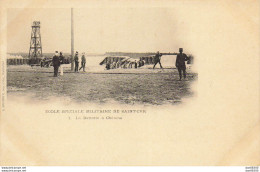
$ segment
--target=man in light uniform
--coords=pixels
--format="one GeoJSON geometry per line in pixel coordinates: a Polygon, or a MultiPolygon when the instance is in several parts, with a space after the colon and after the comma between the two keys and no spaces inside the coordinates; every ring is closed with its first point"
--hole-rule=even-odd
{"type": "Polygon", "coordinates": [[[60,61],[60,75],[63,76],[63,67],[64,61],[64,57],[61,51],[60,53],[59,59],[60,61]]]}

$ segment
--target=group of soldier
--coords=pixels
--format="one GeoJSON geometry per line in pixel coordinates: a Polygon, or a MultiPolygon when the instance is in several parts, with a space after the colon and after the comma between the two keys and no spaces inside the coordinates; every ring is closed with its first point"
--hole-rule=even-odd
{"type": "Polygon", "coordinates": [[[120,59],[117,61],[115,61],[111,63],[112,62],[107,61],[106,65],[106,69],[109,70],[109,69],[124,68],[124,69],[129,68],[136,68],[144,66],[145,63],[144,60],[141,59],[137,61],[138,60],[132,61],[128,60],[130,59],[120,60],[120,59]]]}
{"type": "Polygon", "coordinates": [[[75,69],[74,67],[75,71],[75,72],[79,72],[82,68],[84,73],[85,72],[85,68],[86,62],[85,54],[83,51],[81,58],[81,66],[79,69],[79,58],[77,50],[74,57],[75,69]]]}
{"type": "MultiPolygon", "coordinates": [[[[182,74],[185,80],[186,77],[186,66],[185,61],[188,61],[189,59],[186,54],[183,53],[183,48],[179,48],[179,52],[176,59],[175,65],[178,70],[180,81],[182,78],[182,74]]],[[[52,61],[54,69],[54,77],[57,77],[59,68],[60,66],[61,74],[59,75],[63,75],[63,69],[61,65],[64,63],[64,57],[61,51],[59,54],[57,50],[54,55],[52,61]]],[[[81,58],[81,66],[79,69],[79,59],[78,52],[76,52],[73,61],[74,59],[75,67],[75,72],[79,72],[82,68],[85,73],[85,67],[86,61],[85,54],[83,51],[81,58]]],[[[154,63],[153,70],[159,62],[160,68],[164,69],[163,68],[161,64],[161,58],[162,54],[158,51],[155,56],[154,59],[154,63]]],[[[140,67],[144,65],[144,62],[140,60],[138,63],[137,63],[136,59],[134,63],[133,63],[135,68],[140,67]]],[[[108,69],[108,66],[105,67],[108,69]]],[[[109,68],[110,70],[110,65],[109,68]]],[[[115,65],[116,67],[116,64],[115,65]]]]}
{"type": "MultiPolygon", "coordinates": [[[[55,54],[52,59],[52,64],[54,68],[54,77],[57,77],[58,75],[59,67],[60,69],[60,74],[62,77],[63,73],[63,68],[62,64],[64,64],[64,57],[61,51],[59,54],[58,51],[55,51],[55,54]]],[[[79,61],[78,52],[76,52],[74,57],[75,67],[75,72],[77,72],[82,69],[83,69],[84,73],[85,72],[85,68],[86,60],[84,51],[82,54],[81,61],[81,66],[79,69],[79,61]]],[[[42,67],[42,62],[41,65],[42,67]]]]}
{"type": "Polygon", "coordinates": [[[58,51],[55,51],[55,54],[52,59],[52,63],[54,68],[54,77],[57,77],[58,75],[58,71],[60,67],[60,71],[61,69],[60,75],[63,75],[63,69],[62,64],[64,64],[64,57],[61,51],[59,54],[58,51]]]}

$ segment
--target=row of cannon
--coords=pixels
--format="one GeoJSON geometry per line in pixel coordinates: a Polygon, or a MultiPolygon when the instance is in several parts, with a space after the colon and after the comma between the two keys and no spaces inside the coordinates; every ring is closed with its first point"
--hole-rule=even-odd
{"type": "Polygon", "coordinates": [[[126,69],[127,68],[136,68],[144,66],[146,64],[154,64],[154,57],[150,56],[145,57],[141,57],[138,59],[131,58],[127,56],[107,56],[101,63],[100,61],[100,65],[106,65],[106,69],[111,69],[122,68],[126,69]]]}

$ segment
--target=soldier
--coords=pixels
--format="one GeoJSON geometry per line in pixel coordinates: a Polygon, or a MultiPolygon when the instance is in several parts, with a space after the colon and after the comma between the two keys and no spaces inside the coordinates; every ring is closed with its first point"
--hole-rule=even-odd
{"type": "Polygon", "coordinates": [[[116,67],[116,63],[115,60],[112,64],[112,67],[110,68],[115,69],[116,67]]]}
{"type": "Polygon", "coordinates": [[[109,70],[110,70],[110,63],[108,61],[106,64],[106,69],[109,70]]]}
{"type": "Polygon", "coordinates": [[[64,64],[65,59],[62,52],[60,52],[60,54],[59,59],[61,64],[64,64]]]}
{"type": "Polygon", "coordinates": [[[79,61],[78,54],[78,53],[77,50],[74,58],[75,64],[75,72],[78,72],[79,61]]]}
{"type": "Polygon", "coordinates": [[[160,52],[158,51],[154,58],[154,63],[155,63],[153,67],[153,70],[157,64],[158,62],[160,64],[160,68],[163,68],[160,61],[161,59],[162,54],[158,53],[160,52]]]}
{"type": "Polygon", "coordinates": [[[142,62],[140,57],[140,60],[138,62],[138,67],[141,67],[142,66],[142,62]]]}
{"type": "Polygon", "coordinates": [[[54,77],[57,77],[58,75],[58,71],[60,64],[59,56],[58,55],[58,51],[55,51],[55,55],[53,57],[52,61],[54,69],[54,77]]]}
{"type": "Polygon", "coordinates": [[[60,53],[59,59],[60,61],[60,75],[63,76],[63,67],[64,61],[64,57],[61,51],[60,53]]]}
{"type": "Polygon", "coordinates": [[[185,61],[189,60],[188,59],[187,55],[183,53],[181,52],[183,52],[183,48],[179,48],[179,52],[180,52],[177,56],[175,65],[178,70],[179,74],[180,80],[182,79],[182,70],[183,72],[184,80],[186,77],[186,66],[185,61]]]}
{"type": "Polygon", "coordinates": [[[137,67],[137,63],[136,59],[134,63],[135,67],[136,69],[137,67]]]}
{"type": "Polygon", "coordinates": [[[119,68],[121,63],[121,60],[119,60],[116,64],[116,68],[119,68]]]}
{"type": "Polygon", "coordinates": [[[40,66],[43,67],[44,67],[45,59],[46,58],[43,58],[40,63],[40,66]]]}
{"type": "Polygon", "coordinates": [[[85,66],[86,62],[85,53],[83,51],[81,59],[81,66],[79,70],[81,70],[82,67],[84,72],[85,72],[85,66]]]}

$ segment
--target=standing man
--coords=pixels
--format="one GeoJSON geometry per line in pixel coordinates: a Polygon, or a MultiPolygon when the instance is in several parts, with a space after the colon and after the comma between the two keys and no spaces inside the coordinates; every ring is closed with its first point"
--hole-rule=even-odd
{"type": "Polygon", "coordinates": [[[154,63],[155,63],[153,67],[153,70],[157,64],[158,62],[160,64],[160,68],[163,68],[160,61],[161,59],[162,54],[158,53],[160,52],[158,51],[154,58],[154,63]]]}
{"type": "Polygon", "coordinates": [[[175,65],[178,70],[180,79],[179,80],[183,79],[182,78],[182,73],[183,71],[184,80],[186,77],[186,66],[185,61],[189,60],[188,59],[187,55],[183,53],[183,48],[179,48],[179,54],[177,56],[175,65]]]}
{"type": "Polygon", "coordinates": [[[81,70],[81,68],[83,68],[83,72],[85,72],[85,66],[86,62],[85,53],[83,51],[81,59],[81,66],[79,70],[81,70]]]}
{"type": "Polygon", "coordinates": [[[79,61],[78,54],[78,53],[77,50],[74,58],[75,64],[75,72],[78,72],[79,61]]]}
{"type": "Polygon", "coordinates": [[[60,53],[59,59],[60,61],[60,75],[63,76],[63,67],[64,61],[64,57],[61,51],[60,53]]]}
{"type": "Polygon", "coordinates": [[[137,68],[137,63],[135,59],[135,68],[137,68]]]}
{"type": "Polygon", "coordinates": [[[53,57],[52,61],[54,69],[54,77],[57,77],[58,75],[58,70],[60,65],[59,54],[58,56],[58,51],[55,51],[55,55],[53,57]]]}

